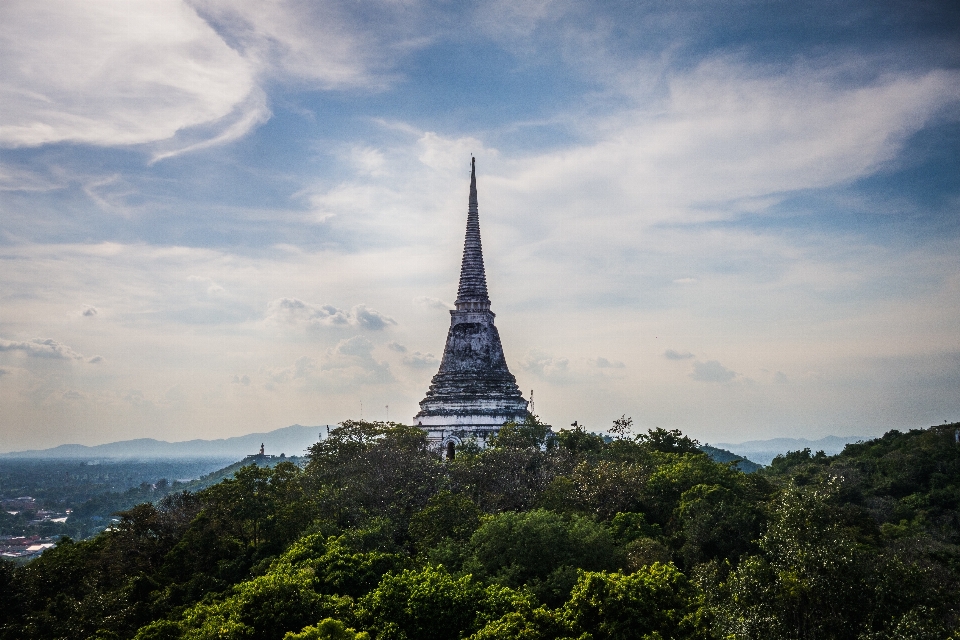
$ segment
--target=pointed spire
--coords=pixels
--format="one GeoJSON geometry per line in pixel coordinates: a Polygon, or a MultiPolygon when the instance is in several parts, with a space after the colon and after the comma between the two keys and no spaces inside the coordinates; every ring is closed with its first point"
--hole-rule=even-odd
{"type": "Polygon", "coordinates": [[[476,183],[475,158],[471,158],[471,180],[467,222],[458,295],[456,302],[457,310],[489,310],[490,304],[487,290],[480,235],[479,224],[478,203],[476,183]]]}

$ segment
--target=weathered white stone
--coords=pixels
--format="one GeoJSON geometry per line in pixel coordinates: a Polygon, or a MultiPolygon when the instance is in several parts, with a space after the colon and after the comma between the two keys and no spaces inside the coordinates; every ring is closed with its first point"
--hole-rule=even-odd
{"type": "Polygon", "coordinates": [[[480,238],[475,166],[475,159],[472,167],[467,226],[456,309],[451,311],[451,323],[439,371],[434,377],[424,399],[420,403],[421,410],[414,418],[414,423],[427,431],[428,440],[446,447],[450,442],[459,445],[463,440],[473,437],[482,443],[497,433],[502,425],[508,422],[522,422],[530,416],[528,406],[507,366],[498,332],[494,324],[495,314],[490,310],[480,238]]]}

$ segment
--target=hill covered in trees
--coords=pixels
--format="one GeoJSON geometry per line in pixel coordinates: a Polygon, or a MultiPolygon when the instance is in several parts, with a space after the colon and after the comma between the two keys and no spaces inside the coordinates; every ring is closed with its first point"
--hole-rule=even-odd
{"type": "Polygon", "coordinates": [[[800,451],[776,458],[770,467],[747,475],[728,463],[715,462],[679,431],[658,430],[608,441],[577,428],[553,434],[537,423],[506,427],[490,448],[463,446],[454,460],[443,460],[429,448],[421,430],[394,424],[347,422],[311,448],[306,466],[240,467],[233,477],[195,492],[182,492],[123,511],[114,528],[82,543],[66,540],[27,565],[0,564],[0,638],[273,639],[507,639],[826,638],[860,640],[960,638],[960,446],[954,441],[957,424],[888,435],[849,446],[836,457],[800,451]]]}

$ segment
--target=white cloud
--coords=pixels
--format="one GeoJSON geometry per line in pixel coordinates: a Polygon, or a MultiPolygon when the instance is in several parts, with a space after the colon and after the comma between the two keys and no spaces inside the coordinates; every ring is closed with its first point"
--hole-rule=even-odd
{"type": "MultiPolygon", "coordinates": [[[[270,380],[275,383],[285,383],[294,380],[307,378],[313,375],[319,368],[316,360],[308,356],[301,356],[296,360],[292,366],[281,368],[272,368],[265,371],[270,380]]],[[[245,385],[250,383],[248,377],[245,375],[241,377],[235,376],[234,382],[245,385]]]]}
{"type": "Polygon", "coordinates": [[[325,384],[340,388],[347,387],[353,385],[390,383],[395,381],[388,363],[376,360],[372,353],[375,346],[367,337],[358,335],[338,342],[336,346],[328,352],[328,357],[324,362],[322,366],[325,384]]]}
{"type": "Polygon", "coordinates": [[[190,282],[198,283],[204,286],[207,294],[213,295],[225,292],[225,288],[210,278],[201,276],[191,275],[186,279],[190,282]]]}
{"type": "Polygon", "coordinates": [[[203,16],[209,18],[225,36],[262,69],[270,69],[292,80],[309,82],[326,89],[352,86],[369,87],[381,86],[384,81],[381,71],[387,69],[403,48],[402,35],[391,17],[390,7],[379,4],[368,8],[378,12],[379,24],[372,28],[362,29],[353,23],[349,4],[333,2],[311,2],[307,0],[276,0],[268,3],[255,0],[189,0],[203,16]]]}
{"type": "Polygon", "coordinates": [[[690,359],[696,356],[688,351],[681,352],[671,349],[667,349],[663,354],[664,357],[671,360],[681,360],[690,359]]]}
{"type": "Polygon", "coordinates": [[[397,324],[395,320],[375,310],[367,308],[366,305],[361,304],[353,307],[350,314],[352,323],[363,328],[375,331],[383,330],[389,326],[397,324]]]}
{"type": "Polygon", "coordinates": [[[445,302],[437,298],[426,296],[419,296],[413,300],[417,304],[432,309],[442,310],[446,311],[455,308],[453,304],[445,302]]]}
{"type": "Polygon", "coordinates": [[[266,96],[261,89],[255,87],[243,101],[238,103],[230,114],[211,122],[206,126],[198,126],[188,130],[181,130],[176,137],[155,144],[150,162],[154,163],[181,154],[201,150],[228,143],[241,138],[257,126],[269,120],[271,115],[266,96]]]}
{"type": "Polygon", "coordinates": [[[295,298],[282,298],[268,303],[266,318],[269,321],[308,326],[327,326],[346,325],[350,323],[349,313],[330,305],[315,305],[307,303],[295,298]]]}
{"type": "Polygon", "coordinates": [[[394,319],[362,304],[355,306],[348,312],[331,305],[314,305],[295,298],[282,298],[268,303],[266,319],[271,322],[292,324],[311,328],[325,326],[355,326],[373,331],[380,331],[397,324],[394,319]]]}
{"type": "Polygon", "coordinates": [[[39,192],[50,191],[63,188],[64,184],[60,178],[41,174],[34,170],[18,167],[0,162],[0,191],[39,192]]]}
{"type": "Polygon", "coordinates": [[[416,351],[402,357],[401,362],[406,366],[416,369],[432,369],[437,367],[440,362],[432,353],[423,353],[416,351]]]}
{"type": "Polygon", "coordinates": [[[463,167],[465,173],[468,166],[468,160],[471,154],[483,154],[488,162],[495,160],[498,154],[497,150],[486,147],[481,140],[471,137],[460,137],[452,138],[428,131],[423,133],[418,140],[419,153],[418,160],[424,165],[432,169],[446,173],[455,167],[463,167]]]}
{"type": "Polygon", "coordinates": [[[187,5],[179,1],[147,0],[136,3],[119,3],[103,0],[75,3],[49,3],[13,0],[0,4],[0,57],[8,62],[0,67],[0,100],[5,105],[0,118],[0,144],[8,146],[33,146],[63,141],[108,145],[125,145],[152,142],[173,137],[179,130],[228,118],[254,90],[254,69],[187,5]]]}
{"type": "Polygon", "coordinates": [[[342,340],[338,343],[334,350],[336,354],[359,357],[364,358],[369,357],[374,347],[373,343],[367,338],[363,336],[355,336],[348,339],[342,340]]]}
{"type": "Polygon", "coordinates": [[[716,382],[721,383],[728,382],[737,377],[737,373],[725,367],[715,360],[704,362],[695,362],[693,372],[689,375],[692,379],[702,382],[716,382]]]}
{"type": "Polygon", "coordinates": [[[351,145],[346,155],[346,160],[352,164],[360,175],[368,175],[374,177],[380,177],[388,174],[385,169],[386,162],[385,155],[381,150],[361,145],[351,145]]]}
{"type": "MultiPolygon", "coordinates": [[[[52,3],[12,0],[0,4],[0,57],[8,62],[0,67],[0,146],[33,146],[66,141],[108,146],[149,144],[153,161],[237,140],[271,116],[263,85],[279,79],[330,89],[349,87],[384,88],[392,79],[389,70],[404,53],[427,42],[407,35],[416,23],[408,11],[374,7],[383,20],[375,30],[361,25],[351,5],[290,0],[267,2],[236,0],[146,0],[124,3],[102,0],[79,3],[52,3]]],[[[368,153],[357,159],[375,173],[377,156],[368,153]]],[[[18,180],[18,189],[30,188],[26,180],[18,180]]],[[[34,188],[47,189],[47,181],[40,180],[34,188]]]]}
{"type": "Polygon", "coordinates": [[[604,357],[598,357],[590,361],[598,368],[604,369],[605,368],[625,368],[626,364],[621,361],[611,361],[604,357]]]}
{"type": "Polygon", "coordinates": [[[566,381],[569,376],[569,359],[561,357],[557,357],[539,350],[531,350],[524,359],[520,363],[523,369],[536,375],[541,378],[561,382],[566,381]]]}
{"type": "Polygon", "coordinates": [[[0,351],[20,351],[32,357],[73,360],[81,360],[83,356],[64,344],[52,339],[40,339],[39,338],[28,341],[19,342],[0,339],[0,351]]]}
{"type": "Polygon", "coordinates": [[[835,186],[872,173],[899,151],[907,137],[960,99],[960,73],[938,70],[921,75],[888,75],[867,86],[852,86],[837,79],[842,70],[777,69],[775,73],[723,58],[702,63],[691,71],[669,72],[668,92],[658,104],[625,110],[605,120],[583,121],[584,134],[592,141],[547,154],[514,160],[499,168],[495,186],[512,211],[552,211],[554,225],[563,222],[566,240],[579,245],[615,239],[619,245],[635,244],[643,227],[662,222],[693,222],[737,217],[763,203],[760,213],[787,191],[835,186]]]}

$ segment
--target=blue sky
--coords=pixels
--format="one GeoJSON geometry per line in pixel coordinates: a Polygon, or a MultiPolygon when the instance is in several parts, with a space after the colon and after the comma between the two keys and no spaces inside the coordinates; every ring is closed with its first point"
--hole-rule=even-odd
{"type": "Polygon", "coordinates": [[[136,438],[215,438],[299,424],[324,424],[354,418],[410,420],[438,365],[455,292],[465,219],[470,154],[477,156],[482,230],[491,295],[509,366],[545,421],[561,427],[575,420],[599,431],[625,413],[641,428],[676,427],[707,443],[783,436],[868,435],[960,419],[960,25],[960,8],[949,2],[486,2],[109,1],[12,2],[0,9],[0,450],[136,438]]]}

